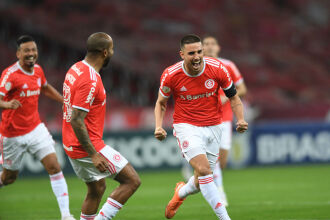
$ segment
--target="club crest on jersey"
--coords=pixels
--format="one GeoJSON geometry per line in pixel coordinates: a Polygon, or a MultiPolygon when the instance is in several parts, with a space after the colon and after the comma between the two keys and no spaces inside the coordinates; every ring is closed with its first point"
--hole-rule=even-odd
{"type": "Polygon", "coordinates": [[[119,162],[121,160],[121,156],[119,154],[115,154],[113,157],[113,159],[117,162],[119,162]]]}
{"type": "Polygon", "coordinates": [[[170,92],[171,89],[169,87],[165,86],[163,86],[162,89],[164,93],[166,93],[170,92]]]}
{"type": "Polygon", "coordinates": [[[189,147],[189,143],[186,139],[182,144],[182,147],[185,149],[189,147]]]}
{"type": "Polygon", "coordinates": [[[41,87],[41,78],[38,78],[37,81],[38,86],[41,87]]]}
{"type": "Polygon", "coordinates": [[[215,83],[216,82],[212,79],[209,79],[205,81],[205,87],[208,89],[212,89],[214,87],[215,83]]]}

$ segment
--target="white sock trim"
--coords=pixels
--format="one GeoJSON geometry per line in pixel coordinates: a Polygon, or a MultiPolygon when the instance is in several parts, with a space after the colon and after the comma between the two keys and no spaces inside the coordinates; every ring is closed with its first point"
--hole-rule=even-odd
{"type": "Polygon", "coordinates": [[[107,200],[107,203],[116,208],[120,210],[120,209],[124,206],[115,200],[109,197],[107,200]]]}
{"type": "Polygon", "coordinates": [[[80,218],[80,220],[94,220],[94,219],[96,216],[96,214],[88,215],[81,213],[80,218]]]}

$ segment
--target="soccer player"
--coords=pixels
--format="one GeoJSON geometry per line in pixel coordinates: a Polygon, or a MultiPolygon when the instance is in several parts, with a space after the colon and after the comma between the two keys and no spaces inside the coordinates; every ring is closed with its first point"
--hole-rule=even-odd
{"type": "MultiPolygon", "coordinates": [[[[221,197],[225,206],[228,206],[228,201],[223,187],[222,174],[222,170],[226,168],[228,157],[229,151],[231,147],[232,143],[232,131],[233,113],[231,109],[229,101],[224,92],[220,90],[219,99],[220,97],[222,108],[222,118],[223,130],[221,142],[219,148],[220,149],[219,154],[220,156],[214,170],[214,181],[218,188],[221,197]]],[[[247,89],[242,76],[240,72],[234,63],[230,60],[219,57],[219,55],[221,48],[216,38],[212,36],[205,36],[202,43],[204,51],[204,55],[215,58],[219,60],[224,64],[230,75],[236,87],[238,97],[243,97],[246,95],[247,89]]]]}
{"type": "Polygon", "coordinates": [[[0,174],[0,186],[6,185],[14,183],[18,176],[19,171],[24,154],[27,152],[39,159],[49,174],[52,188],[57,199],[63,220],[72,220],[74,219],[70,213],[69,208],[69,201],[67,185],[56,156],[54,148],[55,143],[47,129],[40,119],[38,111],[38,101],[40,93],[44,93],[48,97],[62,104],[64,99],[57,90],[47,82],[42,68],[36,63],[38,56],[37,44],[31,36],[24,35],[18,38],[17,43],[17,55],[18,61],[3,71],[0,82],[0,108],[2,108],[2,121],[0,127],[3,162],[3,170],[0,174]]]}
{"type": "Polygon", "coordinates": [[[106,67],[114,53],[112,39],[108,34],[101,32],[90,35],[87,41],[87,54],[83,60],[74,64],[67,72],[63,86],[64,105],[63,124],[62,132],[64,149],[67,154],[77,176],[83,180],[87,186],[87,194],[82,206],[80,220],[87,220],[94,219],[101,220],[112,219],[137,189],[141,183],[138,175],[135,170],[121,154],[109,146],[102,140],[106,108],[106,93],[99,73],[102,68],[106,67]],[[98,208],[106,187],[105,177],[112,178],[121,184],[110,194],[97,216],[98,208]]]}
{"type": "Polygon", "coordinates": [[[186,184],[182,182],[177,183],[173,197],[168,204],[165,211],[165,218],[173,218],[180,206],[187,196],[201,191],[203,196],[210,205],[219,219],[224,220],[230,219],[213,180],[213,172],[218,156],[222,130],[219,100],[219,90],[223,89],[231,104],[233,111],[238,119],[236,131],[241,132],[246,131],[248,126],[244,119],[243,110],[243,106],[240,99],[237,94],[234,84],[226,68],[219,60],[203,56],[203,50],[201,40],[197,35],[186,35],[181,39],[180,48],[181,46],[180,55],[183,60],[165,69],[161,77],[161,81],[158,98],[155,107],[155,130],[154,134],[157,139],[161,140],[165,139],[167,135],[166,131],[162,128],[162,124],[167,102],[171,94],[173,94],[175,105],[173,131],[183,155],[193,168],[195,175],[190,178],[186,184]]]}

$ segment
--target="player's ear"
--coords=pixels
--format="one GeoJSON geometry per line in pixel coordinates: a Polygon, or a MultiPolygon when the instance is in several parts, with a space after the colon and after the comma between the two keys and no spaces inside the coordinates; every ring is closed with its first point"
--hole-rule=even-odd
{"type": "Polygon", "coordinates": [[[18,60],[20,57],[20,49],[18,48],[16,52],[16,56],[18,60]]]}
{"type": "Polygon", "coordinates": [[[181,49],[179,53],[181,57],[183,60],[184,58],[184,54],[182,50],[181,49]]]}
{"type": "Polygon", "coordinates": [[[108,56],[108,50],[104,49],[103,52],[103,56],[106,57],[108,56]]]}

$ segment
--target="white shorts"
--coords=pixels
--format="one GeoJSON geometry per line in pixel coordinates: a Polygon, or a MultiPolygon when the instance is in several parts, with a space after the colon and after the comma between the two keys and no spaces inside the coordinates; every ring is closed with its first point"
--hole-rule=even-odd
{"type": "Polygon", "coordinates": [[[232,143],[232,122],[230,121],[226,121],[222,123],[223,127],[222,138],[221,137],[220,149],[229,150],[230,150],[232,143]]]}
{"type": "Polygon", "coordinates": [[[221,141],[222,129],[222,124],[213,126],[209,126],[201,127],[188,124],[185,123],[173,124],[174,129],[172,134],[177,138],[179,146],[186,160],[189,162],[190,160],[198,155],[203,154],[207,156],[211,169],[214,170],[215,165],[217,161],[219,154],[219,146],[221,141]]]}
{"type": "Polygon", "coordinates": [[[41,160],[46,156],[52,153],[56,153],[54,147],[55,143],[52,137],[47,129],[44,124],[45,123],[40,123],[35,129],[28,133],[24,135],[20,136],[7,138],[8,137],[1,136],[1,142],[3,149],[2,153],[3,161],[3,167],[9,170],[19,170],[24,156],[26,152],[30,153],[39,160],[41,160]]]}
{"type": "Polygon", "coordinates": [[[97,181],[104,178],[109,177],[114,178],[128,163],[128,162],[125,157],[124,157],[118,152],[109,146],[107,144],[99,153],[107,159],[109,163],[109,170],[103,173],[98,170],[94,165],[90,157],[86,157],[77,159],[73,159],[69,157],[69,159],[76,174],[76,175],[80,178],[85,182],[90,182],[97,181]]]}

